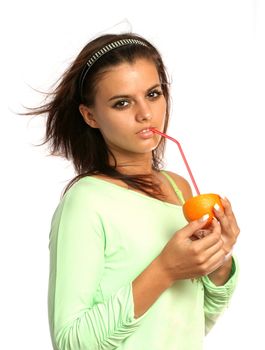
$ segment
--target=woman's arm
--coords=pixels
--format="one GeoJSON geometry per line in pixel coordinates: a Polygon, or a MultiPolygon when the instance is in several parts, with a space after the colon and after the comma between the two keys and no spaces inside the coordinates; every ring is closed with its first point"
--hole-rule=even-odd
{"type": "MultiPolygon", "coordinates": [[[[207,334],[213,326],[218,318],[228,306],[231,298],[236,286],[239,272],[237,260],[231,254],[233,246],[235,243],[239,233],[239,229],[229,201],[226,199],[222,199],[224,210],[216,210],[215,214],[220,223],[223,243],[223,247],[225,254],[229,256],[221,266],[210,273],[208,275],[201,278],[204,288],[204,299],[205,327],[205,333],[207,334]]],[[[191,187],[185,179],[174,173],[169,173],[174,179],[177,185],[182,192],[185,200],[188,200],[192,195],[191,187]]]]}
{"type": "Polygon", "coordinates": [[[101,297],[100,282],[104,268],[104,232],[102,228],[100,219],[94,209],[93,200],[89,200],[89,193],[79,185],[73,190],[66,194],[61,204],[57,208],[52,221],[50,236],[50,268],[48,302],[50,330],[54,349],[59,350],[86,350],[102,348],[115,349],[131,334],[136,330],[142,318],[136,320],[134,316],[134,306],[131,282],[122,286],[109,298],[99,303],[94,303],[97,296],[101,297]]]}
{"type": "Polygon", "coordinates": [[[232,266],[232,256],[230,256],[227,260],[222,266],[211,273],[208,276],[213,283],[217,286],[220,286],[225,284],[229,279],[231,274],[232,266]]]}
{"type": "Polygon", "coordinates": [[[202,281],[203,283],[205,296],[204,299],[205,327],[205,333],[207,334],[211,329],[214,325],[219,317],[227,308],[236,287],[238,278],[239,270],[237,261],[235,257],[231,257],[232,263],[230,274],[226,282],[220,285],[217,285],[207,276],[202,277],[202,281]]]}
{"type": "Polygon", "coordinates": [[[232,256],[231,258],[233,247],[237,240],[240,230],[237,223],[235,216],[233,212],[231,204],[227,198],[223,198],[225,199],[221,199],[223,207],[223,209],[218,206],[214,208],[215,215],[219,222],[222,230],[223,248],[225,251],[227,258],[225,262],[221,268],[213,272],[209,277],[216,285],[221,285],[225,284],[228,280],[231,273],[232,265],[232,256]]]}
{"type": "Polygon", "coordinates": [[[160,263],[158,259],[155,259],[132,283],[133,290],[134,306],[135,317],[137,318],[141,316],[145,313],[164,291],[172,285],[172,281],[168,278],[160,263]]]}
{"type": "MultiPolygon", "coordinates": [[[[232,257],[230,256],[224,263],[224,264],[214,271],[208,275],[208,276],[215,285],[221,285],[225,284],[228,280],[231,273],[232,265],[232,257]]],[[[178,187],[182,192],[184,199],[187,200],[193,196],[191,188],[188,182],[182,177],[172,172],[167,172],[172,176],[176,183],[178,187]]],[[[224,248],[226,249],[226,253],[229,253],[232,249],[232,248],[235,243],[235,238],[231,237],[230,242],[233,242],[229,245],[226,237],[224,237],[225,232],[224,228],[228,228],[227,220],[223,216],[223,211],[219,216],[217,211],[216,214],[221,223],[224,222],[225,224],[221,226],[223,230],[222,234],[226,245],[224,248]],[[231,248],[228,248],[228,244],[229,246],[231,248]]],[[[223,204],[228,212],[229,209],[229,214],[232,216],[230,203],[228,204],[222,200],[223,204]]],[[[236,238],[238,234],[238,228],[235,223],[233,228],[236,233],[236,238]]],[[[236,220],[233,218],[234,222],[236,220]]]]}
{"type": "Polygon", "coordinates": [[[214,228],[212,234],[207,236],[203,239],[195,241],[191,239],[195,232],[203,227],[208,217],[201,220],[197,220],[190,223],[175,233],[158,256],[133,282],[133,288],[135,308],[135,313],[137,317],[145,312],[155,301],[163,291],[172,285],[175,281],[179,280],[196,278],[208,274],[220,266],[223,262],[224,254],[221,248],[222,244],[220,234],[219,226],[217,226],[218,229],[214,228]]]}

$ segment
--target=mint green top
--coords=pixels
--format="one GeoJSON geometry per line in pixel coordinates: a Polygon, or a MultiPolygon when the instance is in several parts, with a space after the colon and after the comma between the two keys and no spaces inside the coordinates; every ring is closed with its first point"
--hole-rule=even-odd
{"type": "MultiPolygon", "coordinates": [[[[231,296],[234,290],[238,272],[237,264],[234,259],[231,277],[224,286],[215,286],[207,276],[194,281],[188,280],[177,281],[161,295],[145,314],[138,318],[134,319],[134,304],[132,290],[132,281],[156,258],[173,235],[187,223],[182,212],[182,206],[168,203],[122,187],[98,178],[86,176],[75,183],[62,198],[52,217],[49,248],[50,252],[50,269],[48,299],[49,322],[53,348],[57,350],[108,350],[112,349],[127,350],[202,350],[204,336],[210,330],[218,317],[228,305],[231,296]]],[[[182,194],[174,184],[177,193],[183,202],[182,194]]]]}

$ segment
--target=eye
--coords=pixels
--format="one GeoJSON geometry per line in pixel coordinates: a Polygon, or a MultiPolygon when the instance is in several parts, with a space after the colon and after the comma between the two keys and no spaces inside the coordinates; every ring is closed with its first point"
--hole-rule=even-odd
{"type": "Polygon", "coordinates": [[[113,105],[113,108],[120,109],[122,109],[128,106],[129,102],[128,100],[121,100],[117,102],[113,105]]]}
{"type": "Polygon", "coordinates": [[[152,99],[155,99],[162,95],[163,95],[163,94],[162,90],[158,90],[156,89],[154,90],[153,90],[148,93],[148,97],[152,99]]]}

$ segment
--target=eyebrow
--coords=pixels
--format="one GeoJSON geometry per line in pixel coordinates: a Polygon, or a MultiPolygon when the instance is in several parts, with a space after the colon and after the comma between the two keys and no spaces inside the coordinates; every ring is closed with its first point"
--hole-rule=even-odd
{"type": "MultiPolygon", "coordinates": [[[[108,101],[115,100],[113,99],[125,98],[129,98],[132,96],[128,95],[114,95],[116,96],[112,96],[108,101]]],[[[148,89],[147,88],[147,92],[148,92],[158,87],[161,87],[161,84],[155,84],[155,85],[151,87],[148,89]]]]}

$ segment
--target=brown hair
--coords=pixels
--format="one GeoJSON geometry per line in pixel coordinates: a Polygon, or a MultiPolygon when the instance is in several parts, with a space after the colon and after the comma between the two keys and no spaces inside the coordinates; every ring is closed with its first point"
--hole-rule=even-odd
{"type": "MultiPolygon", "coordinates": [[[[134,175],[126,175],[119,172],[116,168],[115,157],[108,148],[99,129],[91,128],[84,120],[79,111],[79,105],[84,104],[88,106],[93,106],[96,86],[101,77],[102,69],[125,62],[132,62],[139,58],[145,58],[150,60],[156,65],[167,106],[164,133],[167,129],[169,114],[169,84],[166,70],[160,54],[154,46],[145,39],[132,33],[124,34],[109,34],[98,37],[87,44],[62,76],[54,89],[47,96],[48,101],[41,106],[30,110],[24,115],[36,115],[47,114],[46,132],[44,142],[38,146],[49,143],[50,155],[61,156],[73,162],[75,170],[78,175],[71,180],[66,187],[63,194],[77,181],[84,176],[99,174],[104,174],[113,178],[122,180],[130,187],[140,190],[155,198],[161,196],[160,188],[155,184],[153,176],[140,174],[134,175]],[[122,39],[137,39],[148,45],[127,45],[112,50],[96,61],[86,75],[81,93],[80,91],[80,77],[89,58],[104,46],[110,43],[122,39]],[[110,167],[109,156],[113,157],[115,165],[110,167]]],[[[152,170],[160,170],[163,166],[163,160],[165,145],[165,141],[162,137],[156,149],[152,151],[152,170]]]]}

